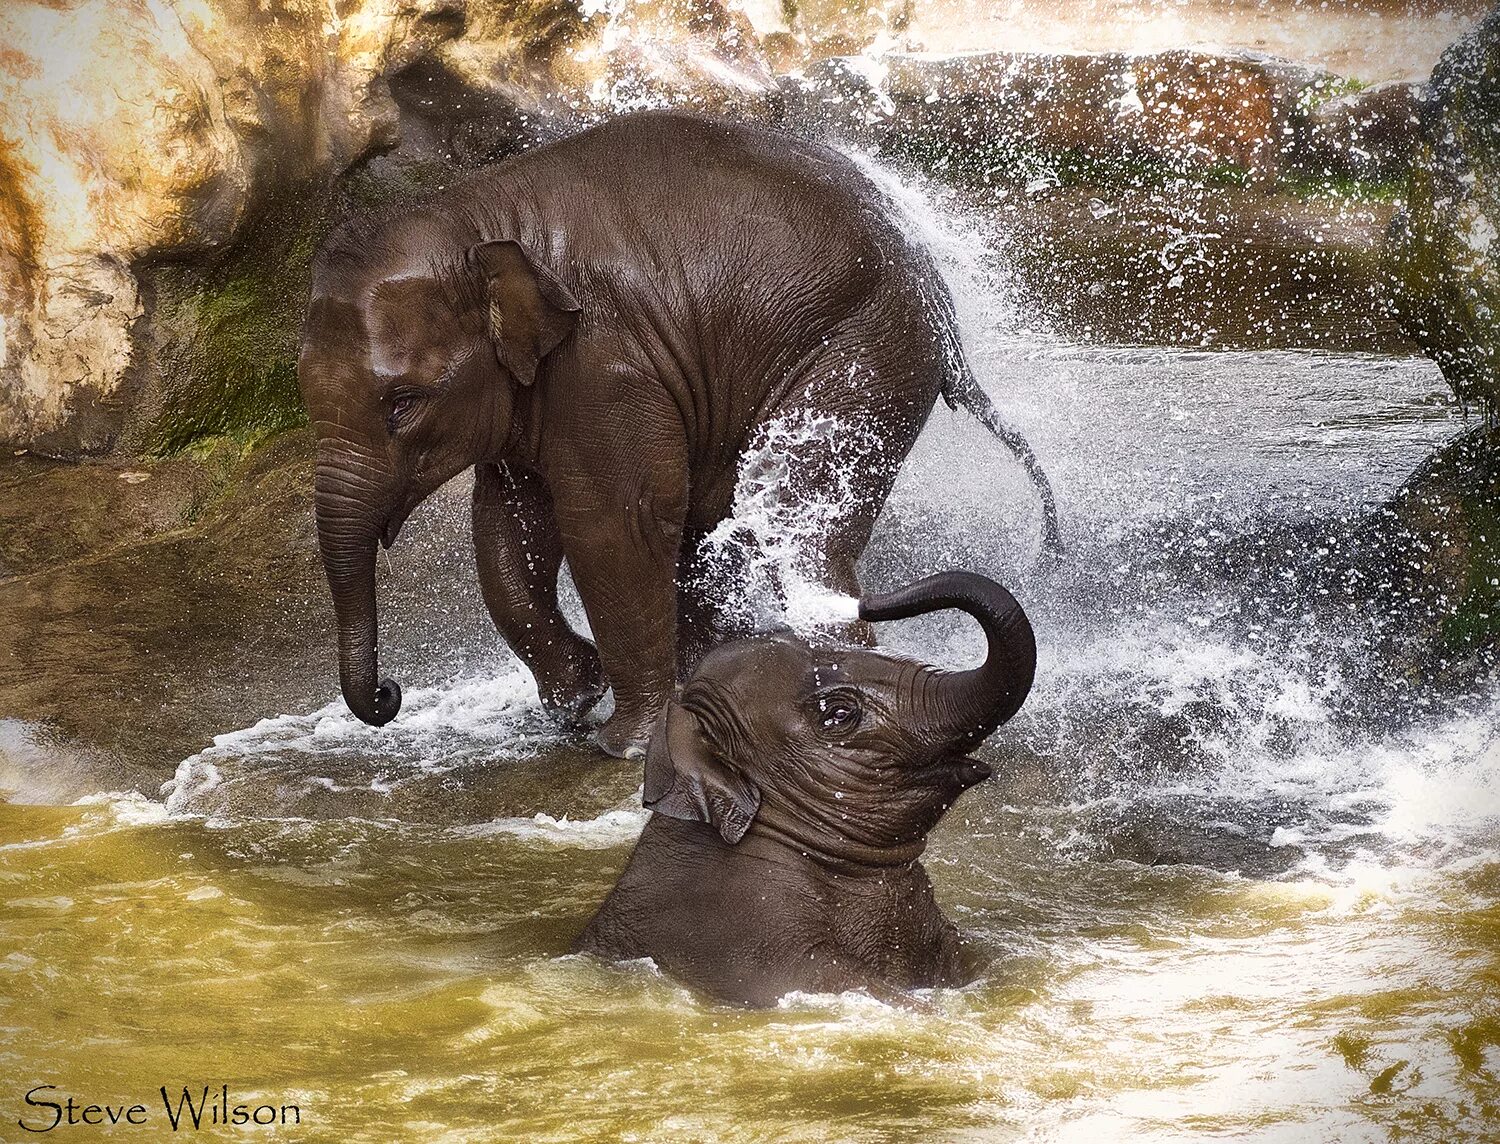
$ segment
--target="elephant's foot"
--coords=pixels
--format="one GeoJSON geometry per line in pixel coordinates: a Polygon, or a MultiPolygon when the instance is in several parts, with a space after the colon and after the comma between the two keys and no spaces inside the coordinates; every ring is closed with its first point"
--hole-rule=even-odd
{"type": "Polygon", "coordinates": [[[580,638],[579,645],[559,667],[543,670],[533,669],[542,706],[563,725],[577,726],[608,690],[598,657],[592,644],[580,638]]]}
{"type": "Polygon", "coordinates": [[[635,706],[630,708],[620,708],[593,733],[592,739],[597,746],[607,754],[617,758],[635,759],[644,757],[658,710],[644,706],[635,706]]]}

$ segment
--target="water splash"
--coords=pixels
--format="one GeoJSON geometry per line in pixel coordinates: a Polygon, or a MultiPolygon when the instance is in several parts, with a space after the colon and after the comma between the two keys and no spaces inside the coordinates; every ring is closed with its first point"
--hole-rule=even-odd
{"type": "MultiPolygon", "coordinates": [[[[1346,700],[1362,650],[1359,633],[1301,606],[1275,562],[1297,559],[1269,544],[1252,580],[1199,581],[1228,547],[1261,551],[1268,519],[1335,518],[1378,505],[1453,426],[1452,410],[1428,399],[1441,382],[1423,361],[1292,353],[1214,354],[1073,346],[1022,332],[1022,305],[1005,270],[1004,254],[953,201],[864,159],[859,161],[892,202],[907,238],[930,249],[954,297],[962,340],[977,375],[1055,468],[1069,514],[1085,524],[1069,566],[1054,574],[1027,570],[1014,537],[1030,502],[1019,468],[969,420],[936,414],[904,467],[859,573],[866,583],[895,586],[942,567],[970,567],[1013,585],[1033,616],[1044,653],[1036,689],[1018,719],[988,747],[1002,775],[1023,765],[1039,769],[1075,830],[1066,852],[1174,859],[1295,877],[1345,881],[1364,865],[1462,862],[1500,821],[1486,768],[1494,766],[1494,706],[1435,715],[1398,731],[1351,723],[1346,700]],[[1135,854],[1117,845],[1123,833],[1153,833],[1154,851],[1135,854]],[[1250,846],[1277,863],[1238,865],[1250,846]],[[1290,617],[1279,631],[1259,615],[1280,608],[1290,617]]],[[[518,667],[495,678],[464,675],[410,692],[401,718],[379,731],[353,720],[341,703],[261,722],[184,761],[166,795],[177,814],[357,813],[424,814],[418,802],[452,771],[471,785],[487,768],[570,747],[539,708],[531,681],[518,667]]],[[[707,538],[698,563],[712,599],[736,628],[835,629],[857,616],[857,601],[831,586],[819,556],[826,531],[857,506],[856,479],[879,447],[874,432],[836,416],[805,415],[776,422],[742,460],[731,515],[707,538]],[[816,471],[817,495],[797,482],[816,471]]],[[[474,816],[501,835],[546,846],[566,837],[626,837],[639,812],[613,796],[572,806],[523,801],[499,814],[474,816]]],[[[936,615],[879,628],[893,649],[942,666],[969,666],[984,653],[979,633],[961,617],[936,615]]]]}
{"type": "Polygon", "coordinates": [[[630,799],[591,818],[573,819],[566,815],[557,817],[540,812],[529,817],[507,817],[459,828],[453,832],[459,836],[477,838],[501,836],[531,844],[582,849],[607,849],[632,843],[643,829],[650,816],[641,804],[641,787],[630,799]]]}
{"type": "Polygon", "coordinates": [[[731,514],[706,536],[698,553],[705,583],[728,629],[758,631],[785,625],[802,632],[850,621],[857,616],[857,601],[830,588],[821,555],[825,538],[839,521],[854,512],[869,511],[862,472],[883,450],[883,442],[874,427],[841,416],[807,413],[785,416],[771,423],[742,459],[731,514]]]}
{"type": "Polygon", "coordinates": [[[963,345],[972,363],[994,346],[1009,344],[1023,334],[1032,339],[1047,337],[1044,331],[1029,328],[1026,318],[1028,311],[1016,277],[1008,270],[1008,253],[1002,234],[982,225],[980,219],[960,206],[955,191],[910,174],[899,174],[867,153],[853,148],[844,152],[884,196],[908,241],[926,251],[933,258],[951,294],[963,345]]]}

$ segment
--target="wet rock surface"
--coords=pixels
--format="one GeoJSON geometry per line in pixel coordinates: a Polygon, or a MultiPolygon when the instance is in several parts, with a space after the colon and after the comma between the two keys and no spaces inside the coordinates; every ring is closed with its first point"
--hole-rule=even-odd
{"type": "Polygon", "coordinates": [[[1180,177],[1138,186],[1050,186],[982,189],[965,195],[990,222],[988,233],[1029,296],[1039,300],[1036,322],[1055,334],[1089,343],[1158,344],[1212,348],[1317,348],[1355,352],[1412,353],[1417,348],[1386,306],[1380,236],[1396,208],[1388,202],[1205,186],[1180,177]]]}
{"type": "Polygon", "coordinates": [[[1363,181],[1380,184],[1404,179],[1411,165],[1423,85],[1413,82],[1393,81],[1341,94],[1329,94],[1329,85],[1312,92],[1299,108],[1285,152],[1289,170],[1310,180],[1336,185],[1342,181],[1363,181]]]}
{"type": "Polygon", "coordinates": [[[1395,291],[1405,326],[1440,367],[1459,397],[1500,409],[1500,9],[1496,9],[1475,29],[1445,52],[1434,71],[1421,105],[1419,139],[1403,216],[1393,234],[1395,291]]]}
{"type": "Polygon", "coordinates": [[[996,220],[995,242],[1035,299],[1038,326],[1084,341],[1205,346],[1288,346],[1407,353],[1416,345],[1390,312],[1382,249],[1413,149],[1415,84],[1392,83],[1370,88],[1309,67],[1249,53],[1176,52],[1152,55],[988,53],[942,58],[894,54],[823,60],[781,81],[780,123],[815,137],[847,140],[890,164],[938,180],[996,220]]]}
{"type": "Polygon", "coordinates": [[[284,435],[239,463],[217,466],[184,460],[130,470],[107,465],[53,465],[22,459],[6,466],[7,517],[0,557],[10,575],[0,581],[0,671],[5,717],[48,726],[76,749],[97,756],[169,761],[197,748],[206,736],[256,717],[261,702],[248,703],[240,681],[250,676],[272,687],[280,701],[299,697],[310,675],[327,672],[323,651],[332,641],[316,637],[328,627],[311,524],[310,441],[305,433],[284,435]],[[47,535],[55,514],[64,522],[47,535]]]}
{"type": "Polygon", "coordinates": [[[824,61],[784,85],[787,121],[793,126],[875,142],[927,158],[927,163],[962,163],[979,180],[1024,181],[1064,167],[1076,178],[1123,178],[1143,168],[1261,184],[1275,183],[1302,109],[1336,84],[1336,77],[1282,60],[1252,54],[1218,55],[1204,52],[1172,51],[1148,55],[1117,53],[1078,54],[986,53],[940,58],[892,54],[873,61],[863,57],[824,61]]]}

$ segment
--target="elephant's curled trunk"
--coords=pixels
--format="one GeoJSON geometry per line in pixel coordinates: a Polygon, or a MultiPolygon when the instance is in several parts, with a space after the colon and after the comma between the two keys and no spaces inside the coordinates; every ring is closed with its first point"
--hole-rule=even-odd
{"type": "Polygon", "coordinates": [[[961,609],[979,620],[986,634],[988,646],[985,662],[970,671],[939,672],[933,690],[937,710],[926,713],[935,723],[953,736],[962,751],[970,750],[1018,711],[1033,685],[1037,659],[1035,635],[1023,608],[1008,590],[986,577],[974,573],[954,571],[931,576],[896,591],[863,599],[860,605],[860,618],[871,621],[898,620],[949,608],[961,609]]]}
{"type": "Polygon", "coordinates": [[[377,682],[377,614],[375,580],[377,530],[354,513],[337,508],[324,480],[320,480],[317,495],[317,526],[319,546],[334,605],[337,624],[341,691],[350,710],[365,723],[380,727],[393,719],[401,707],[401,689],[390,678],[377,682]]]}

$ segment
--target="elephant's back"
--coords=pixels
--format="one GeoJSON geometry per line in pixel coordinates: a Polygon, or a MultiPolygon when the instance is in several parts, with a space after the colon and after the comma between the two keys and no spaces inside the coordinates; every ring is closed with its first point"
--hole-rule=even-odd
{"type": "MultiPolygon", "coordinates": [[[[623,116],[507,163],[508,192],[526,199],[519,226],[523,238],[584,302],[584,325],[610,352],[631,343],[685,411],[699,471],[730,479],[750,433],[769,413],[805,400],[825,407],[841,400],[857,414],[875,401],[909,410],[918,425],[948,379],[953,337],[947,293],[925,249],[905,237],[885,196],[852,160],[833,149],[765,128],[670,112],[623,116]],[[875,384],[869,392],[848,382],[855,370],[875,384]]],[[[715,502],[730,495],[733,488],[716,486],[715,502]]]]}
{"type": "Polygon", "coordinates": [[[656,110],[621,115],[508,160],[504,166],[520,170],[529,165],[569,164],[586,183],[590,198],[630,197],[652,187],[673,200],[691,201],[705,190],[732,188],[735,202],[746,196],[781,195],[812,209],[871,211],[877,219],[886,219],[882,196],[851,159],[834,148],[766,126],[672,110],[656,110]]]}
{"type": "Polygon", "coordinates": [[[704,295],[730,284],[742,300],[759,284],[767,297],[796,301],[800,289],[819,295],[819,302],[860,300],[880,290],[888,279],[927,273],[927,256],[904,237],[883,194],[850,158],[832,148],[764,127],[669,110],[624,115],[515,159],[518,175],[526,176],[524,164],[536,166],[535,182],[550,188],[564,182],[588,203],[588,224],[572,236],[580,256],[590,244],[600,251],[644,252],[680,269],[704,295]]]}

